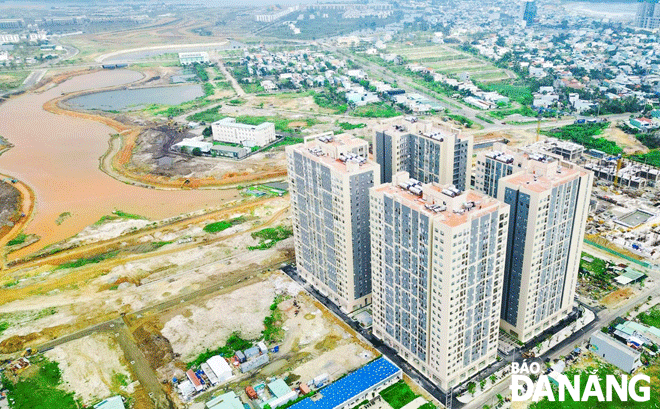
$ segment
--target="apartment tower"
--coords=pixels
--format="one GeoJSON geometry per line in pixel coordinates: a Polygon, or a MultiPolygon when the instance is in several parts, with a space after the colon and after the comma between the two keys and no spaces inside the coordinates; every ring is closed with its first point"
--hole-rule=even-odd
{"type": "Polygon", "coordinates": [[[577,280],[578,270],[594,174],[577,166],[548,155],[529,153],[523,170],[499,179],[498,199],[510,206],[510,213],[501,320],[502,328],[523,342],[529,341],[564,318],[572,310],[577,280]]]}
{"type": "Polygon", "coordinates": [[[379,184],[379,165],[368,159],[369,146],[367,142],[347,134],[335,135],[327,134],[305,138],[305,143],[286,147],[296,258],[299,274],[347,313],[371,303],[371,278],[369,222],[369,188],[379,184]]]}
{"type": "Polygon", "coordinates": [[[375,159],[381,167],[381,173],[380,178],[382,183],[390,183],[395,175],[399,172],[408,172],[411,177],[423,183],[438,183],[443,185],[452,184],[460,190],[466,190],[469,186],[473,145],[473,137],[468,135],[462,135],[460,130],[444,125],[436,124],[426,121],[413,122],[403,121],[384,126],[376,131],[373,150],[375,159]]]}
{"type": "Polygon", "coordinates": [[[660,6],[658,6],[658,0],[639,0],[637,11],[635,18],[635,26],[639,28],[647,29],[651,30],[660,28],[660,6]]]}
{"type": "Polygon", "coordinates": [[[423,184],[403,172],[394,175],[393,182],[374,187],[370,191],[371,213],[371,242],[373,334],[396,350],[400,356],[447,392],[496,360],[509,214],[509,206],[493,198],[471,191],[462,192],[451,185],[423,184]]]}

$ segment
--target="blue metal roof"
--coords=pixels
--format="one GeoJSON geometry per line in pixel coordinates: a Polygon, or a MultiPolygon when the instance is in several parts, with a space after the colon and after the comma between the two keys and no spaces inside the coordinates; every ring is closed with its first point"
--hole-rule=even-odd
{"type": "Polygon", "coordinates": [[[318,391],[317,395],[322,396],[318,399],[314,400],[307,398],[292,406],[290,409],[333,409],[348,401],[361,393],[390,378],[401,371],[398,367],[384,357],[381,357],[318,391]]]}

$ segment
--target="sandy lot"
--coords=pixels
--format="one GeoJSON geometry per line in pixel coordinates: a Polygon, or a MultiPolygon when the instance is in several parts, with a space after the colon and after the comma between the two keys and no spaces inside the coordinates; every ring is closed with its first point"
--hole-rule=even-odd
{"type": "Polygon", "coordinates": [[[625,287],[615,291],[611,293],[606,296],[601,300],[602,304],[610,308],[615,307],[623,303],[627,300],[634,296],[636,293],[633,289],[629,287],[625,287]]]}
{"type": "Polygon", "coordinates": [[[48,359],[58,362],[62,373],[64,388],[69,391],[75,392],[80,399],[86,404],[90,404],[124,390],[118,382],[112,380],[123,376],[130,383],[130,375],[123,360],[123,355],[119,346],[113,339],[108,336],[97,334],[73,341],[48,351],[45,355],[48,359]]]}
{"type": "Polygon", "coordinates": [[[183,361],[189,361],[208,348],[214,348],[223,344],[232,332],[238,331],[244,339],[258,339],[263,328],[263,319],[270,314],[269,308],[276,294],[278,283],[282,284],[283,278],[270,277],[265,282],[247,286],[233,292],[210,299],[201,306],[193,305],[188,306],[182,313],[175,316],[168,320],[161,332],[171,343],[175,353],[180,353],[183,361]]]}

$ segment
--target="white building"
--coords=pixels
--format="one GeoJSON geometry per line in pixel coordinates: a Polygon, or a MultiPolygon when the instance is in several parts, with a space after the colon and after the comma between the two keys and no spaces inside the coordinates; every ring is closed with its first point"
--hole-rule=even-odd
{"type": "Polygon", "coordinates": [[[461,192],[449,185],[423,184],[409,178],[407,171],[396,174],[393,182],[370,188],[370,198],[373,333],[411,365],[427,376],[446,392],[496,361],[509,213],[509,206],[493,198],[471,191],[461,192]]]}
{"type": "Polygon", "coordinates": [[[194,149],[199,148],[202,153],[209,153],[213,144],[209,142],[201,141],[202,137],[195,137],[193,138],[187,138],[182,140],[182,141],[172,145],[170,149],[174,151],[188,153],[192,153],[194,149]]]}
{"type": "Polygon", "coordinates": [[[17,34],[10,34],[0,33],[0,44],[5,43],[19,43],[20,41],[20,36],[17,34]]]}
{"type": "Polygon", "coordinates": [[[209,54],[206,52],[184,52],[179,54],[180,65],[188,65],[196,63],[210,63],[209,54]]]}
{"type": "Polygon", "coordinates": [[[270,122],[265,122],[259,125],[253,125],[237,123],[235,118],[225,118],[212,124],[212,129],[213,139],[217,141],[238,144],[250,147],[259,146],[259,147],[267,145],[276,139],[275,128],[274,124],[270,122]]]}
{"type": "Polygon", "coordinates": [[[343,310],[349,312],[367,305],[371,302],[371,280],[369,224],[369,188],[379,183],[379,164],[367,159],[369,154],[369,145],[367,141],[345,134],[334,136],[330,133],[305,138],[305,143],[286,147],[294,231],[294,241],[299,274],[343,310]]]}
{"type": "Polygon", "coordinates": [[[206,362],[217,378],[218,379],[218,383],[222,383],[232,378],[233,374],[232,370],[230,366],[225,359],[220,356],[216,355],[211,358],[206,362]]]}

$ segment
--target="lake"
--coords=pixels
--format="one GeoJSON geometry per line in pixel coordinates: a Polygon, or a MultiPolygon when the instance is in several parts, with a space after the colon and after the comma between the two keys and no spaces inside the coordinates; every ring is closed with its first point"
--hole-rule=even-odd
{"type": "Polygon", "coordinates": [[[190,84],[189,85],[141,88],[107,91],[88,94],[72,98],[66,101],[67,105],[75,109],[114,111],[120,111],[135,110],[143,108],[152,104],[173,105],[178,105],[185,102],[193,100],[205,94],[200,84],[190,84]]]}

